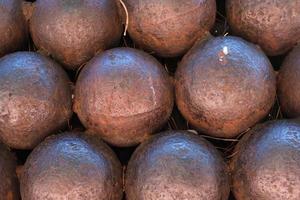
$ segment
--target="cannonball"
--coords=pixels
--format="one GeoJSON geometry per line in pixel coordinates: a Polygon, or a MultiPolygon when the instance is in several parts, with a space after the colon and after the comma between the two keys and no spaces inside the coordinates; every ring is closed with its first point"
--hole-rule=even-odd
{"type": "Polygon", "coordinates": [[[13,52],[21,49],[25,46],[27,39],[28,35],[27,30],[27,26],[25,18],[22,11],[22,1],[20,0],[4,0],[0,1],[0,57],[13,52]]]}
{"type": "Polygon", "coordinates": [[[207,141],[201,137],[185,131],[169,131],[154,136],[150,139],[143,143],[137,148],[129,162],[126,173],[125,184],[125,189],[127,200],[192,200],[198,200],[202,199],[209,200],[227,200],[228,198],[230,189],[228,176],[224,161],[218,151],[207,141]]]}
{"type": "Polygon", "coordinates": [[[185,55],[176,72],[176,101],[179,109],[188,122],[197,129],[204,133],[214,137],[231,138],[235,137],[264,118],[268,113],[274,103],[276,92],[276,81],[275,74],[268,59],[259,48],[239,38],[230,36],[226,37],[219,37],[200,43],[185,55]]]}
{"type": "Polygon", "coordinates": [[[300,41],[300,1],[272,0],[226,0],[226,7],[227,19],[233,33],[243,37],[248,40],[254,43],[259,44],[268,55],[273,56],[283,54],[292,48],[296,43],[300,41]]]}
{"type": "Polygon", "coordinates": [[[0,139],[10,147],[18,149],[32,149],[47,136],[54,133],[64,126],[72,115],[72,103],[70,86],[70,82],[67,75],[61,67],[48,58],[33,52],[17,52],[3,57],[0,61],[0,139]]]}
{"type": "Polygon", "coordinates": [[[113,152],[107,145],[97,138],[91,137],[77,133],[64,133],[59,135],[49,137],[36,148],[29,156],[24,166],[24,170],[21,179],[21,192],[22,200],[44,200],[48,199],[55,200],[65,200],[69,199],[76,200],[121,200],[123,195],[122,184],[122,166],[113,152]]]}
{"type": "Polygon", "coordinates": [[[233,191],[237,200],[293,200],[298,200],[300,196],[300,121],[280,120],[282,121],[274,121],[259,125],[254,128],[245,135],[238,144],[234,152],[234,156],[231,162],[233,191]]]}
{"type": "Polygon", "coordinates": [[[122,26],[121,21],[119,18],[116,0],[38,0],[35,3],[35,7],[30,22],[30,28],[33,40],[38,49],[45,54],[50,55],[65,66],[66,68],[75,70],[92,58],[97,53],[118,44],[120,38],[122,33],[122,26]]]}
{"type": "Polygon", "coordinates": [[[213,27],[216,15],[216,0],[139,0],[137,4],[136,0],[123,0],[128,10],[128,30],[129,34],[135,43],[140,47],[148,51],[164,57],[173,57],[182,55],[190,49],[196,40],[200,40],[207,37],[211,28],[213,27]]]}
{"type": "Polygon", "coordinates": [[[106,141],[116,146],[130,146],[138,144],[146,139],[166,122],[172,111],[173,103],[173,89],[170,78],[162,65],[153,57],[141,51],[129,48],[117,48],[106,51],[92,59],[83,69],[79,76],[76,84],[75,93],[74,111],[77,113],[84,126],[92,133],[99,135],[106,141]]]}

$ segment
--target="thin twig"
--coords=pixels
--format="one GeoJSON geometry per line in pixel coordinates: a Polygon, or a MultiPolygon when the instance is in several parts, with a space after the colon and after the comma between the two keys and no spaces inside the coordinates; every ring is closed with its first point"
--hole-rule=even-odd
{"type": "Polygon", "coordinates": [[[124,2],[122,1],[124,0],[119,0],[119,1],[124,9],[126,15],[126,19],[124,32],[123,34],[125,37],[127,32],[129,21],[129,16],[127,8],[124,2]]]}
{"type": "Polygon", "coordinates": [[[236,139],[233,139],[221,138],[204,135],[201,135],[202,137],[211,139],[215,140],[226,141],[233,142],[237,142],[240,140],[236,139]]]}
{"type": "Polygon", "coordinates": [[[127,42],[124,36],[123,39],[123,40],[125,47],[129,47],[128,46],[127,42]]]}
{"type": "Polygon", "coordinates": [[[87,63],[84,63],[81,65],[80,66],[77,70],[75,75],[76,81],[77,79],[79,75],[79,74],[83,68],[86,64],[87,63]]]}
{"type": "Polygon", "coordinates": [[[276,114],[276,118],[275,119],[283,118],[282,117],[281,107],[279,101],[277,94],[276,96],[276,104],[278,105],[278,109],[276,114]]]}
{"type": "Polygon", "coordinates": [[[225,158],[228,159],[229,159],[235,156],[238,152],[237,150],[236,152],[234,152],[230,155],[225,158]]]}
{"type": "Polygon", "coordinates": [[[198,135],[198,132],[197,131],[192,129],[188,129],[187,131],[192,133],[198,135]]]}
{"type": "Polygon", "coordinates": [[[221,12],[217,11],[217,14],[223,18],[223,19],[227,19],[226,18],[221,12]]]}
{"type": "Polygon", "coordinates": [[[164,67],[168,74],[170,74],[170,73],[166,64],[164,64],[164,67]]]}
{"type": "Polygon", "coordinates": [[[173,129],[178,130],[178,129],[175,119],[171,116],[170,118],[173,125],[173,129]]]}
{"type": "Polygon", "coordinates": [[[251,130],[251,128],[249,128],[239,134],[237,138],[235,139],[239,139],[238,140],[244,136],[245,134],[251,130]]]}

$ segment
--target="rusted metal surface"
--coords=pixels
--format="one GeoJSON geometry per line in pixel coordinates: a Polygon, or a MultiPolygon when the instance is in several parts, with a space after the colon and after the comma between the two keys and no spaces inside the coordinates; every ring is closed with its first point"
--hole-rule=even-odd
{"type": "Polygon", "coordinates": [[[182,55],[189,50],[197,39],[201,39],[205,37],[209,34],[209,30],[213,27],[215,21],[216,11],[216,4],[215,0],[181,0],[177,1],[171,0],[123,0],[128,10],[129,20],[128,32],[136,44],[146,50],[165,57],[173,57],[182,55]]]}
{"type": "Polygon", "coordinates": [[[199,136],[183,131],[172,131],[159,134],[154,136],[138,147],[129,162],[126,174],[125,185],[125,189],[127,200],[197,200],[201,199],[214,200],[227,200],[229,195],[229,180],[224,162],[220,154],[210,143],[199,136]]]}
{"type": "Polygon", "coordinates": [[[49,137],[34,150],[26,161],[21,179],[21,190],[22,200],[51,200],[49,199],[62,200],[121,200],[123,195],[122,184],[122,168],[119,161],[111,149],[103,142],[99,139],[76,133],[64,133],[59,135],[49,137]]]}
{"type": "Polygon", "coordinates": [[[36,0],[34,12],[30,21],[30,28],[34,43],[43,53],[51,55],[57,60],[69,69],[76,69],[93,57],[98,52],[115,45],[118,43],[122,33],[122,27],[115,0],[88,0],[84,1],[74,0],[36,0]]]}
{"type": "Polygon", "coordinates": [[[135,145],[146,139],[166,122],[171,113],[173,106],[173,87],[167,73],[161,64],[153,57],[141,51],[129,48],[116,48],[107,51],[97,56],[89,62],[80,74],[76,84],[74,110],[78,115],[81,121],[89,131],[100,135],[103,139],[112,144],[118,146],[128,146],[135,145]]]}
{"type": "Polygon", "coordinates": [[[266,116],[273,104],[275,99],[276,89],[276,81],[275,74],[268,59],[259,48],[239,38],[238,37],[218,37],[196,45],[182,60],[176,72],[176,81],[175,85],[176,95],[176,101],[179,109],[188,122],[193,125],[205,134],[217,137],[227,138],[231,138],[236,136],[250,127],[266,116]]]}
{"type": "MultiPolygon", "coordinates": [[[[34,2],[23,1],[22,4],[22,11],[24,16],[27,21],[29,21],[31,17],[35,6],[34,2]]],[[[30,24],[28,23],[27,23],[28,25],[30,24]]]]}
{"type": "Polygon", "coordinates": [[[259,125],[245,135],[238,144],[235,150],[236,154],[231,163],[232,173],[232,184],[234,194],[237,200],[284,200],[296,200],[300,199],[300,125],[299,121],[291,121],[284,120],[278,121],[269,122],[265,124],[259,125]]]}
{"type": "Polygon", "coordinates": [[[293,50],[285,59],[281,68],[279,72],[278,79],[278,90],[278,96],[280,103],[280,108],[284,115],[288,117],[300,117],[300,61],[300,46],[296,46],[293,50]]]}
{"type": "Polygon", "coordinates": [[[16,173],[16,163],[15,159],[11,153],[10,153],[8,148],[6,148],[0,141],[0,192],[0,199],[3,200],[19,200],[19,185],[16,173]]]}
{"type": "Polygon", "coordinates": [[[283,54],[292,48],[296,43],[300,41],[300,1],[298,0],[293,1],[275,0],[227,0],[226,3],[227,18],[233,32],[234,33],[241,36],[254,43],[259,44],[266,53],[271,56],[283,54]]]}
{"type": "Polygon", "coordinates": [[[65,125],[72,114],[72,104],[70,87],[70,83],[67,75],[60,66],[49,59],[36,53],[30,52],[17,52],[3,57],[0,61],[0,139],[12,148],[21,149],[30,149],[34,147],[49,134],[54,134],[60,128],[65,125]]]}
{"type": "Polygon", "coordinates": [[[5,55],[6,54],[19,50],[23,47],[24,47],[27,40],[28,35],[27,34],[27,26],[25,18],[22,11],[22,7],[21,0],[4,0],[0,1],[0,57],[5,55]]]}

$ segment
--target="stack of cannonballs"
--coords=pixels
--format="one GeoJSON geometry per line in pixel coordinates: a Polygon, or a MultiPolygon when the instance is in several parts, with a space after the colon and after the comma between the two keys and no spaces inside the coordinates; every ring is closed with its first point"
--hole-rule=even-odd
{"type": "Polygon", "coordinates": [[[300,200],[300,0],[295,0],[38,0],[34,1],[10,0],[0,0],[0,200],[210,200],[300,200]]]}

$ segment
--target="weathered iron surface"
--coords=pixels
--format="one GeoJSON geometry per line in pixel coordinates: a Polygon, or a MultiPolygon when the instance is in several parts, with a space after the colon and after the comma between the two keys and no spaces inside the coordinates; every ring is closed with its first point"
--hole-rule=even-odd
{"type": "Polygon", "coordinates": [[[76,84],[74,110],[78,115],[81,121],[89,131],[100,135],[103,139],[112,144],[118,146],[129,146],[138,144],[149,137],[149,135],[161,127],[167,120],[171,113],[173,106],[173,89],[170,78],[162,65],[153,57],[141,51],[129,48],[116,48],[104,52],[90,61],[80,74],[76,84]]]}
{"type": "Polygon", "coordinates": [[[300,41],[300,1],[298,0],[293,1],[279,0],[226,0],[226,6],[227,18],[233,33],[237,34],[254,43],[259,44],[266,53],[271,56],[278,55],[285,53],[293,47],[296,43],[300,41]]]}
{"type": "Polygon", "coordinates": [[[36,53],[30,52],[17,52],[3,57],[0,61],[0,139],[10,147],[20,149],[30,149],[34,147],[43,139],[48,135],[54,133],[60,128],[65,125],[72,114],[72,103],[70,86],[70,82],[67,75],[60,66],[49,59],[36,53]]]}
{"type": "Polygon", "coordinates": [[[76,69],[93,57],[98,52],[115,45],[118,43],[122,33],[122,26],[119,18],[118,11],[115,0],[40,0],[35,1],[35,8],[30,23],[31,33],[35,44],[43,53],[51,55],[53,57],[69,69],[76,69]]]}
{"type": "Polygon", "coordinates": [[[3,200],[19,200],[19,185],[16,173],[16,162],[14,157],[13,156],[5,146],[1,143],[0,144],[0,199],[3,200]]]}
{"type": "Polygon", "coordinates": [[[129,162],[126,174],[125,185],[125,189],[127,200],[198,200],[202,199],[211,200],[227,200],[229,195],[229,181],[226,167],[224,162],[218,151],[208,142],[199,136],[183,131],[171,131],[156,135],[139,146],[129,162]]]}
{"type": "Polygon", "coordinates": [[[191,48],[196,40],[204,38],[209,34],[209,30],[213,27],[215,21],[216,11],[216,4],[215,0],[181,0],[177,1],[171,0],[124,0],[128,11],[129,22],[128,31],[135,43],[144,49],[165,57],[173,57],[182,55],[191,48]]]}
{"type": "Polygon", "coordinates": [[[237,37],[218,37],[201,43],[195,46],[185,55],[176,72],[176,81],[175,85],[176,95],[176,101],[180,111],[189,122],[204,133],[213,136],[227,138],[232,138],[252,126],[267,115],[275,100],[276,88],[276,81],[275,74],[268,59],[259,48],[237,37]]]}
{"type": "Polygon", "coordinates": [[[238,144],[235,150],[235,155],[231,162],[233,191],[237,200],[292,200],[298,200],[300,196],[300,125],[299,120],[295,121],[281,120],[283,121],[275,121],[256,126],[255,128],[246,134],[238,144]]]}
{"type": "Polygon", "coordinates": [[[111,149],[103,142],[99,139],[76,133],[65,133],[58,135],[49,137],[35,149],[30,155],[25,164],[21,178],[21,190],[22,200],[93,200],[121,200],[123,195],[122,184],[122,168],[119,161],[111,149]]]}
{"type": "Polygon", "coordinates": [[[278,96],[280,103],[280,108],[284,115],[288,117],[300,117],[300,46],[296,46],[293,50],[285,59],[281,68],[279,72],[278,79],[278,96]]]}
{"type": "Polygon", "coordinates": [[[27,26],[25,18],[22,11],[22,1],[20,0],[4,0],[0,1],[0,57],[5,55],[6,54],[19,50],[23,47],[25,46],[27,39],[28,35],[27,30],[27,26]]]}

